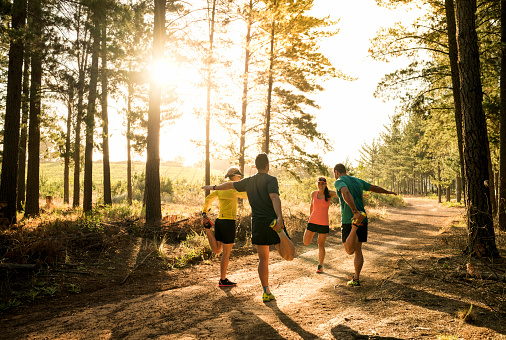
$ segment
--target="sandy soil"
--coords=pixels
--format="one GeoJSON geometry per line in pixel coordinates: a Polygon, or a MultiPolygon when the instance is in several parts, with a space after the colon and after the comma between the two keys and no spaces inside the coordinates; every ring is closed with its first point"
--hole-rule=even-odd
{"type": "Polygon", "coordinates": [[[228,278],[238,283],[237,288],[218,288],[219,259],[184,270],[136,275],[124,285],[114,281],[97,290],[46,301],[8,314],[0,314],[0,338],[5,339],[506,339],[506,316],[504,308],[505,282],[478,280],[459,274],[468,260],[457,254],[453,247],[464,234],[451,225],[462,218],[463,208],[444,208],[434,200],[410,198],[404,208],[388,208],[384,219],[372,219],[369,229],[369,242],[364,245],[365,263],[361,278],[362,288],[351,288],[346,285],[353,271],[353,257],[345,254],[340,239],[340,232],[332,231],[327,239],[327,253],[324,274],[315,274],[318,252],[315,238],[310,246],[303,247],[300,234],[292,235],[297,248],[295,261],[285,262],[272,248],[270,266],[270,286],[277,299],[266,304],[261,301],[261,288],[257,272],[257,256],[252,246],[233,250],[228,278]],[[464,323],[456,313],[468,310],[472,303],[474,323],[464,323]]]}

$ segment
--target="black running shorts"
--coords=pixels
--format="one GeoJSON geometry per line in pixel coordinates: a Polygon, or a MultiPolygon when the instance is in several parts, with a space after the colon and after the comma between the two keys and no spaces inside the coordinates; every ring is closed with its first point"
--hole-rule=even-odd
{"type": "MultiPolygon", "coordinates": [[[[280,238],[278,233],[274,229],[269,226],[271,222],[261,223],[256,222],[252,229],[252,235],[251,239],[253,245],[274,245],[280,243],[280,238]]],[[[285,226],[283,228],[287,236],[289,237],[285,226]]]]}
{"type": "MultiPolygon", "coordinates": [[[[361,226],[359,226],[357,230],[357,234],[359,242],[367,242],[368,227],[367,229],[368,223],[366,222],[361,226]]],[[[342,242],[344,243],[346,240],[351,231],[352,224],[342,224],[341,232],[342,234],[342,242]]]]}
{"type": "Polygon", "coordinates": [[[308,223],[307,228],[307,230],[317,233],[322,234],[328,234],[329,232],[329,227],[328,225],[326,226],[310,223],[308,223]]]}
{"type": "Polygon", "coordinates": [[[228,219],[216,219],[215,224],[215,236],[216,240],[221,242],[225,244],[232,244],[235,242],[236,226],[236,221],[228,219]]]}

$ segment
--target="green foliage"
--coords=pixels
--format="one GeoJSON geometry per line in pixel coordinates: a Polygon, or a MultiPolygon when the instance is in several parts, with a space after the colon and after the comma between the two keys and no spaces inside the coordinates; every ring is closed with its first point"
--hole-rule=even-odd
{"type": "Polygon", "coordinates": [[[364,202],[365,206],[375,207],[384,205],[399,206],[404,206],[405,204],[404,200],[403,200],[402,196],[398,195],[390,195],[380,194],[372,192],[366,192],[366,196],[364,198],[364,202]]]}
{"type": "Polygon", "coordinates": [[[98,233],[100,234],[104,232],[104,228],[101,222],[102,222],[102,218],[99,214],[95,213],[91,213],[89,214],[83,214],[77,221],[78,227],[82,230],[89,233],[98,233]]]}
{"type": "Polygon", "coordinates": [[[22,303],[15,298],[14,298],[12,299],[11,299],[5,303],[0,303],[0,311],[6,311],[12,308],[14,308],[20,306],[22,303]]]}
{"type": "Polygon", "coordinates": [[[74,294],[77,294],[81,292],[81,290],[77,284],[72,284],[71,282],[68,287],[68,291],[74,294]]]}
{"type": "Polygon", "coordinates": [[[175,262],[172,266],[175,268],[182,268],[186,266],[209,258],[213,254],[208,242],[206,235],[204,233],[200,233],[193,232],[187,236],[186,240],[182,242],[180,246],[184,254],[178,257],[177,257],[175,262]]]}

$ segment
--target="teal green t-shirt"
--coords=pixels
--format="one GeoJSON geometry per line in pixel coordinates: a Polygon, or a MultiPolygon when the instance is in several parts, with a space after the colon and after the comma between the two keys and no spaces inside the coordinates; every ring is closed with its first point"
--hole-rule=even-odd
{"type": "Polygon", "coordinates": [[[369,191],[371,184],[360,179],[352,176],[345,175],[337,179],[334,184],[335,189],[340,201],[341,213],[342,218],[341,219],[341,224],[350,224],[353,217],[353,214],[350,207],[348,205],[344,200],[340,191],[341,187],[347,187],[351,194],[354,200],[356,206],[359,211],[365,211],[363,200],[363,191],[369,191]]]}

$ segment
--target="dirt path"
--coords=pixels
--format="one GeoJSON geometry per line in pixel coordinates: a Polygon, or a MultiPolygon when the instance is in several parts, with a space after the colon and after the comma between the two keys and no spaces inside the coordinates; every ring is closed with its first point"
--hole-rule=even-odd
{"type": "Polygon", "coordinates": [[[412,279],[404,263],[417,258],[438,257],[430,251],[442,227],[459,218],[464,210],[438,206],[436,201],[423,199],[407,199],[408,205],[404,208],[389,208],[384,220],[373,220],[370,225],[369,242],[364,246],[365,263],[362,275],[362,288],[350,288],[345,285],[353,271],[353,257],[347,256],[342,248],[339,232],[331,232],[327,240],[327,254],[324,274],[315,274],[318,252],[314,239],[310,246],[298,249],[295,261],[284,262],[275,252],[271,252],[270,287],[278,300],[264,304],[261,300],[261,289],[256,269],[258,256],[251,253],[233,258],[230,267],[230,278],[239,283],[236,288],[223,289],[217,288],[218,266],[216,262],[209,266],[201,266],[185,274],[190,279],[196,277],[201,279],[194,284],[180,288],[166,289],[159,292],[128,297],[127,286],[117,286],[118,297],[116,301],[108,296],[115,291],[102,292],[92,298],[95,302],[101,295],[104,302],[75,306],[69,305],[67,309],[47,312],[39,308],[13,317],[6,317],[0,322],[8,327],[0,333],[2,339],[258,339],[433,339],[444,335],[467,339],[506,339],[506,324],[495,320],[493,312],[477,305],[479,318],[476,325],[465,324],[455,317],[456,308],[469,306],[459,292],[444,291],[420,278],[412,279]]]}

